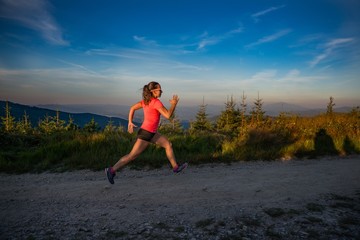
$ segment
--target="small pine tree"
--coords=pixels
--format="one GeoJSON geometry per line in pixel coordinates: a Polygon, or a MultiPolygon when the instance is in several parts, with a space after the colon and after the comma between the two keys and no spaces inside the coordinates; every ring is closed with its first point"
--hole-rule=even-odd
{"type": "Polygon", "coordinates": [[[108,133],[116,131],[116,125],[115,127],[111,118],[110,119],[104,129],[104,132],[110,132],[108,133]]]}
{"type": "Polygon", "coordinates": [[[159,127],[159,131],[163,132],[172,133],[172,134],[174,133],[178,134],[183,132],[183,129],[180,121],[176,116],[175,111],[172,116],[171,116],[169,120],[166,120],[161,122],[159,127]]]}
{"type": "Polygon", "coordinates": [[[6,101],[5,112],[5,117],[2,117],[2,127],[5,132],[11,132],[15,130],[16,122],[15,124],[15,119],[11,114],[11,108],[8,101],[6,101]]]}
{"type": "Polygon", "coordinates": [[[331,95],[330,98],[330,100],[327,106],[327,113],[326,111],[327,115],[331,116],[332,114],[333,116],[333,107],[335,106],[334,99],[331,95]]]}
{"type": "Polygon", "coordinates": [[[39,121],[38,127],[40,131],[46,134],[50,134],[57,131],[61,131],[65,129],[64,124],[65,126],[65,121],[60,119],[60,114],[58,110],[55,117],[54,115],[54,117],[46,115],[44,119],[39,121]]]}
{"type": "Polygon", "coordinates": [[[93,117],[90,122],[86,124],[85,125],[83,129],[84,129],[84,131],[92,133],[96,132],[100,130],[100,127],[98,123],[96,122],[95,121],[93,117]]]}
{"type": "Polygon", "coordinates": [[[240,106],[241,108],[239,112],[241,121],[241,126],[243,129],[246,125],[246,112],[247,110],[246,97],[244,93],[244,91],[242,95],[242,100],[240,106]]]}
{"type": "Polygon", "coordinates": [[[236,133],[237,129],[239,125],[239,118],[240,114],[238,109],[235,109],[236,105],[235,101],[232,95],[229,101],[229,98],[225,104],[225,111],[223,111],[217,121],[216,125],[218,130],[227,132],[236,133]]]}
{"type": "Polygon", "coordinates": [[[206,108],[207,104],[206,106],[203,98],[203,102],[201,106],[200,104],[199,110],[197,113],[195,121],[191,123],[191,126],[190,130],[191,132],[206,131],[211,131],[212,129],[211,122],[208,120],[206,110],[206,108]]]}
{"type": "Polygon", "coordinates": [[[40,120],[38,126],[39,131],[46,134],[50,134],[56,130],[56,121],[53,117],[46,115],[43,120],[40,120]]]}
{"type": "Polygon", "coordinates": [[[26,111],[24,111],[24,115],[23,116],[22,121],[18,122],[17,126],[17,130],[19,133],[26,134],[30,133],[32,131],[31,122],[29,121],[29,117],[26,113],[26,111]]]}
{"type": "Polygon", "coordinates": [[[55,130],[59,131],[64,130],[65,121],[60,119],[60,113],[57,109],[56,113],[55,122],[56,122],[56,126],[55,130]]]}
{"type": "Polygon", "coordinates": [[[65,130],[70,131],[76,130],[79,129],[79,126],[75,124],[73,118],[72,119],[71,115],[69,115],[69,121],[67,125],[65,126],[65,130]]]}
{"type": "Polygon", "coordinates": [[[252,111],[250,112],[252,117],[252,122],[258,124],[262,123],[262,122],[264,119],[265,111],[263,111],[263,101],[259,96],[259,92],[258,95],[257,99],[255,99],[254,105],[252,111]]]}

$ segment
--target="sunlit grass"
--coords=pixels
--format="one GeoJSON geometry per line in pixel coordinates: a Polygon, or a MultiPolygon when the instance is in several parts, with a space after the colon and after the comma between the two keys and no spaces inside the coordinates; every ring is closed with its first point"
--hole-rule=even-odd
{"type": "MultiPolygon", "coordinates": [[[[322,115],[310,118],[290,117],[283,117],[266,121],[261,124],[245,126],[237,133],[228,134],[216,131],[196,133],[181,132],[163,132],[172,143],[176,157],[179,162],[187,162],[191,164],[214,163],[237,161],[270,160],[300,158],[314,158],[327,155],[347,155],[360,153],[360,119],[357,115],[345,114],[331,116],[322,115]]],[[[52,171],[62,171],[80,169],[100,170],[109,165],[113,165],[122,156],[129,153],[136,139],[136,135],[117,130],[112,131],[88,132],[80,130],[69,131],[63,130],[47,134],[34,131],[30,134],[7,133],[1,132],[0,137],[0,171],[10,173],[52,171]]],[[[164,149],[157,146],[151,145],[134,161],[130,163],[129,167],[140,169],[145,167],[156,168],[169,165],[164,149]]]]}

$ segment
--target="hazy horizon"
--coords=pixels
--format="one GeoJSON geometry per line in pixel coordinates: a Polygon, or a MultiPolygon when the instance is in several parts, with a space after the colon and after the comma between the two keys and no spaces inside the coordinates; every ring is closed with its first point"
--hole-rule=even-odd
{"type": "MultiPolygon", "coordinates": [[[[64,106],[117,106],[130,107],[137,102],[141,100],[141,98],[134,102],[129,104],[121,103],[122,102],[116,103],[64,103],[66,104],[58,103],[48,103],[24,102],[16,101],[8,99],[1,99],[0,97],[0,101],[8,101],[13,102],[19,104],[33,106],[57,106],[55,105],[64,106]]],[[[309,109],[313,109],[326,108],[330,100],[330,97],[326,99],[321,99],[317,104],[313,103],[307,103],[309,104],[303,103],[294,102],[278,101],[274,101],[270,102],[260,96],[264,105],[284,104],[289,105],[293,105],[309,109]]],[[[333,99],[335,104],[334,108],[349,107],[356,107],[360,106],[360,100],[357,102],[340,101],[340,103],[338,103],[337,99],[333,99]]],[[[187,107],[197,107],[203,104],[203,100],[199,100],[197,103],[189,104],[182,104],[182,101],[180,99],[178,106],[187,107]]],[[[230,97],[226,98],[225,97],[223,102],[218,102],[208,103],[205,99],[204,104],[210,106],[224,106],[227,101],[230,97]]],[[[252,106],[257,97],[249,100],[247,97],[246,102],[247,106],[252,106]]],[[[241,104],[241,97],[237,98],[233,96],[233,98],[236,104],[239,105],[241,104]]],[[[166,107],[170,104],[166,101],[161,97],[160,99],[166,107]]]]}

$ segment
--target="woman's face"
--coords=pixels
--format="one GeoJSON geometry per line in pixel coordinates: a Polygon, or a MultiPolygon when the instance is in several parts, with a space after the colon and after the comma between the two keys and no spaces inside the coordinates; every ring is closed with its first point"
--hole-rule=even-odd
{"type": "Polygon", "coordinates": [[[161,97],[162,92],[161,87],[159,84],[155,89],[151,90],[151,92],[152,92],[154,97],[157,98],[161,97]]]}

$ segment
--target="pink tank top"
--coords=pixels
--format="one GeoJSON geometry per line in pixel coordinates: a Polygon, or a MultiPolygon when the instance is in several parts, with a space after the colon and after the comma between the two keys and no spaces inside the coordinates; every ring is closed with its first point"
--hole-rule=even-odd
{"type": "Polygon", "coordinates": [[[163,106],[162,102],[158,99],[157,98],[153,98],[148,105],[145,105],[144,100],[141,101],[144,113],[144,120],[141,126],[141,128],[150,132],[154,133],[157,131],[160,120],[160,114],[159,109],[163,107],[163,106]]]}

